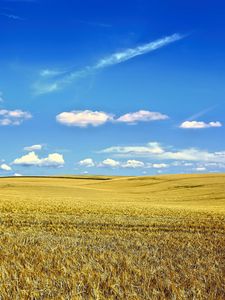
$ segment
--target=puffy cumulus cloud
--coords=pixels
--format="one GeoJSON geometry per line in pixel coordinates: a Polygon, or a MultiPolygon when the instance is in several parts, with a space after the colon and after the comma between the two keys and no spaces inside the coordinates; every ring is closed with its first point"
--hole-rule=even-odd
{"type": "Polygon", "coordinates": [[[98,165],[101,167],[110,167],[115,168],[120,166],[120,162],[109,158],[108,158],[104,160],[98,165]]]}
{"type": "Polygon", "coordinates": [[[124,162],[119,161],[109,158],[106,159],[98,163],[95,163],[92,158],[88,158],[78,162],[79,165],[83,167],[94,167],[94,166],[98,168],[104,167],[115,168],[142,168],[145,166],[144,162],[143,162],[136,160],[128,160],[124,162]]]}
{"type": "Polygon", "coordinates": [[[32,152],[28,153],[28,154],[14,160],[13,163],[15,165],[31,166],[35,165],[39,165],[40,161],[39,157],[37,156],[35,152],[32,152]]]}
{"type": "Polygon", "coordinates": [[[144,162],[136,160],[128,160],[124,162],[125,161],[119,161],[109,158],[107,158],[97,165],[99,167],[103,167],[120,168],[144,168],[145,166],[144,162]]]}
{"type": "Polygon", "coordinates": [[[168,165],[163,163],[159,164],[155,163],[156,164],[150,163],[146,163],[142,161],[138,160],[131,159],[126,161],[119,161],[109,158],[106,159],[98,163],[95,163],[92,158],[87,158],[77,163],[81,166],[84,167],[94,167],[94,166],[98,168],[104,167],[117,168],[134,168],[132,169],[139,168],[155,168],[159,169],[160,168],[164,168],[168,167],[168,165]]]}
{"type": "Polygon", "coordinates": [[[39,158],[37,154],[33,151],[21,157],[14,160],[13,163],[15,165],[28,166],[47,167],[61,167],[63,166],[65,162],[63,156],[63,155],[56,153],[49,154],[46,158],[39,158]]]}
{"type": "Polygon", "coordinates": [[[78,162],[78,165],[88,168],[89,167],[94,167],[101,168],[105,167],[110,168],[119,168],[123,169],[127,168],[134,169],[147,169],[152,168],[157,169],[161,169],[169,167],[169,164],[161,163],[152,163],[146,162],[139,160],[131,159],[124,161],[125,160],[120,161],[112,159],[113,158],[108,158],[100,162],[94,162],[92,158],[88,158],[78,162]]]}
{"type": "Polygon", "coordinates": [[[145,167],[145,163],[141,161],[137,160],[127,160],[126,162],[121,164],[122,167],[125,168],[143,168],[145,167]]]}
{"type": "Polygon", "coordinates": [[[123,157],[143,157],[150,158],[156,160],[169,160],[180,161],[197,162],[195,161],[204,162],[208,162],[225,163],[225,151],[210,152],[208,151],[194,148],[190,148],[179,150],[171,150],[170,151],[171,147],[165,148],[156,142],[152,142],[144,146],[115,146],[104,149],[99,152],[102,153],[108,153],[123,157]]]}
{"type": "Polygon", "coordinates": [[[95,165],[95,164],[92,158],[87,158],[78,162],[79,165],[85,167],[94,167],[95,165]]]}
{"type": "Polygon", "coordinates": [[[4,163],[0,165],[0,170],[7,171],[11,171],[12,169],[10,166],[4,163]]]}
{"type": "Polygon", "coordinates": [[[113,120],[113,116],[110,114],[101,111],[97,111],[86,110],[82,111],[79,111],[63,112],[59,114],[56,116],[56,120],[60,123],[64,125],[69,126],[86,127],[90,125],[91,126],[99,126],[104,124],[109,121],[113,120]]]}
{"type": "Polygon", "coordinates": [[[206,123],[202,121],[187,121],[183,122],[180,126],[180,128],[185,129],[201,129],[215,127],[213,128],[218,127],[222,127],[221,121],[220,123],[219,121],[206,123]]]}
{"type": "Polygon", "coordinates": [[[159,112],[153,112],[145,110],[141,110],[133,113],[128,113],[124,115],[123,115],[116,120],[117,122],[121,122],[131,124],[135,124],[138,122],[148,122],[153,121],[164,120],[169,118],[168,116],[159,112]]]}
{"type": "Polygon", "coordinates": [[[24,147],[25,152],[26,151],[30,151],[28,152],[32,151],[35,151],[42,150],[43,146],[44,145],[38,144],[35,145],[24,147]]]}
{"type": "Polygon", "coordinates": [[[19,125],[24,121],[32,118],[32,115],[28,112],[20,110],[7,110],[3,109],[1,110],[0,111],[0,126],[4,126],[15,125],[13,126],[19,125]]]}

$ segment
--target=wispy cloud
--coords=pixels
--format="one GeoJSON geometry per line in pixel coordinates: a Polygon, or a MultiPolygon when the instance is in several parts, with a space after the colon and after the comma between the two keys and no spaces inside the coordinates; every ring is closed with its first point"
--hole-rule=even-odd
{"type": "Polygon", "coordinates": [[[156,50],[183,38],[183,36],[179,34],[173,34],[173,35],[163,38],[154,41],[134,48],[127,49],[127,50],[115,53],[110,56],[107,57],[100,60],[95,66],[96,69],[103,68],[113,65],[121,63],[131,59],[137,56],[143,55],[156,50]]]}
{"type": "Polygon", "coordinates": [[[188,129],[200,129],[216,127],[222,127],[222,123],[218,121],[213,121],[206,123],[208,122],[201,121],[197,121],[199,118],[205,115],[209,112],[216,108],[219,105],[214,105],[202,110],[201,111],[197,113],[192,115],[182,122],[179,126],[179,128],[188,129]]]}
{"type": "Polygon", "coordinates": [[[44,145],[39,144],[35,144],[35,145],[24,147],[24,150],[30,152],[35,151],[42,150],[43,146],[44,145]]]}
{"type": "Polygon", "coordinates": [[[205,109],[204,109],[197,113],[193,115],[192,115],[185,120],[187,121],[191,121],[199,118],[205,115],[209,112],[213,110],[213,109],[217,107],[217,105],[213,105],[215,106],[211,106],[205,109]]]}
{"type": "Polygon", "coordinates": [[[109,28],[113,26],[110,24],[105,23],[101,22],[94,22],[82,20],[76,20],[76,22],[82,24],[90,26],[102,27],[109,28]]]}
{"type": "Polygon", "coordinates": [[[0,15],[10,19],[16,20],[20,20],[20,21],[24,20],[24,19],[16,15],[12,14],[5,13],[1,13],[0,15]]]}
{"type": "MultiPolygon", "coordinates": [[[[175,34],[156,40],[134,48],[125,49],[124,51],[117,52],[110,55],[101,59],[95,64],[91,66],[87,66],[82,69],[78,71],[66,73],[68,74],[64,74],[58,79],[53,78],[47,82],[43,79],[43,75],[40,81],[36,82],[34,85],[35,94],[41,94],[50,93],[60,89],[76,80],[87,76],[96,71],[115,65],[119,64],[134,58],[157,50],[168,45],[184,38],[186,36],[176,33],[175,34]]],[[[52,70],[48,70],[48,74],[50,74],[52,70]]]]}
{"type": "Polygon", "coordinates": [[[37,0],[2,0],[5,2],[12,2],[16,3],[19,2],[17,3],[22,2],[27,2],[30,3],[28,2],[32,3],[34,2],[34,3],[39,1],[37,0]]]}
{"type": "Polygon", "coordinates": [[[196,162],[219,163],[225,163],[225,150],[221,151],[211,152],[195,148],[187,148],[179,150],[171,150],[170,147],[164,147],[159,143],[155,142],[151,142],[144,146],[115,146],[104,149],[99,152],[100,153],[111,154],[118,157],[143,157],[162,161],[164,160],[168,161],[170,160],[179,161],[196,162]]]}
{"type": "Polygon", "coordinates": [[[40,71],[40,75],[41,77],[45,77],[45,78],[58,76],[66,73],[66,71],[53,70],[49,69],[44,69],[40,71]]]}

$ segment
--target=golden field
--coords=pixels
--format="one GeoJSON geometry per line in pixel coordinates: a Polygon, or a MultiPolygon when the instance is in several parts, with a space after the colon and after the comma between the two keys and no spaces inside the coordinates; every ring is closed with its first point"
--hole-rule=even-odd
{"type": "Polygon", "coordinates": [[[0,178],[0,300],[47,299],[127,299],[131,300],[140,299],[225,299],[225,174],[210,174],[208,175],[181,175],[146,177],[109,177],[105,176],[81,177],[42,177],[0,178]]]}

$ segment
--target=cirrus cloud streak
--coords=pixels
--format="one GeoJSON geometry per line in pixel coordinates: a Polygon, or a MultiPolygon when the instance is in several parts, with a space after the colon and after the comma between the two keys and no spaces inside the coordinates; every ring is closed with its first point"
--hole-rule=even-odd
{"type": "Polygon", "coordinates": [[[153,41],[133,48],[125,49],[124,51],[116,52],[108,56],[101,59],[95,64],[91,66],[87,66],[82,69],[78,71],[66,72],[57,71],[57,75],[56,75],[54,70],[47,69],[41,72],[41,79],[37,82],[33,86],[35,94],[42,94],[54,92],[61,89],[67,85],[79,79],[87,76],[98,70],[99,70],[115,65],[119,64],[134,58],[157,50],[170,44],[180,40],[184,38],[185,36],[178,33],[173,34],[153,41]],[[57,76],[62,72],[62,76],[57,76]],[[44,80],[47,76],[48,80],[44,80]]]}

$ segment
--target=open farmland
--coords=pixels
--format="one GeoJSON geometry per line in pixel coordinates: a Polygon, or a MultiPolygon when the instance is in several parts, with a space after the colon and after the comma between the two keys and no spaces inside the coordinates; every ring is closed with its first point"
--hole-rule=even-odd
{"type": "Polygon", "coordinates": [[[144,177],[80,177],[0,178],[0,299],[56,299],[196,299],[225,299],[225,174],[210,174],[208,175],[183,175],[144,177]]]}

